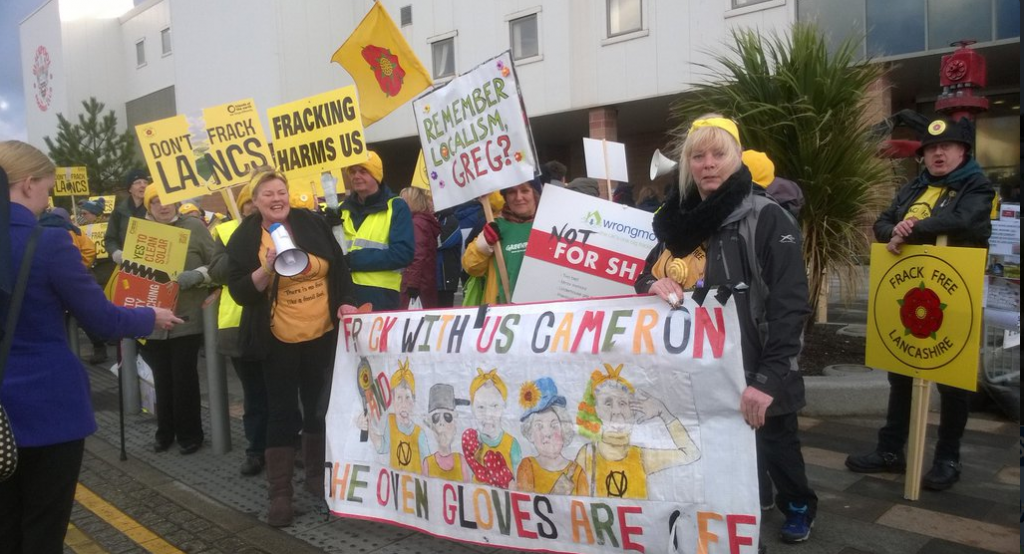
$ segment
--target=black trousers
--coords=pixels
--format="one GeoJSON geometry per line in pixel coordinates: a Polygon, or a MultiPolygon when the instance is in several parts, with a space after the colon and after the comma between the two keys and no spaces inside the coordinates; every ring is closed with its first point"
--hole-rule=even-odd
{"type": "MultiPolygon", "coordinates": [[[[966,390],[939,384],[938,388],[941,398],[940,422],[935,453],[935,460],[959,461],[960,441],[963,435],[969,415],[971,392],[966,390]]],[[[908,438],[909,431],[913,381],[911,377],[890,372],[888,378],[891,386],[890,391],[886,423],[878,433],[878,451],[898,453],[902,452],[908,438]]]]}
{"type": "Polygon", "coordinates": [[[203,443],[204,437],[201,420],[200,390],[197,366],[198,352],[204,337],[198,334],[162,340],[148,340],[140,348],[140,353],[153,372],[156,396],[157,422],[156,441],[163,444],[170,444],[177,440],[178,444],[183,446],[203,443]]]}
{"type": "Polygon", "coordinates": [[[246,453],[250,455],[262,455],[265,449],[269,411],[266,385],[262,363],[255,361],[250,361],[232,356],[231,360],[243,389],[243,426],[248,445],[246,453]]]}
{"type": "Polygon", "coordinates": [[[19,458],[17,470],[12,477],[0,484],[0,554],[59,554],[63,552],[63,543],[69,521],[84,450],[84,439],[48,446],[19,448],[19,458]]]}
{"type": "Polygon", "coordinates": [[[269,411],[266,447],[283,447],[295,445],[300,431],[309,434],[323,434],[325,430],[326,400],[330,385],[328,378],[333,368],[337,334],[332,331],[316,339],[300,343],[284,343],[271,336],[267,357],[263,365],[269,411]],[[300,397],[302,406],[301,416],[298,405],[300,397]]]}
{"type": "Polygon", "coordinates": [[[775,499],[776,506],[785,513],[791,503],[795,506],[807,505],[809,517],[816,516],[817,496],[809,486],[798,433],[798,419],[796,413],[767,417],[764,426],[756,431],[756,444],[759,465],[763,464],[771,478],[777,492],[775,499]]]}

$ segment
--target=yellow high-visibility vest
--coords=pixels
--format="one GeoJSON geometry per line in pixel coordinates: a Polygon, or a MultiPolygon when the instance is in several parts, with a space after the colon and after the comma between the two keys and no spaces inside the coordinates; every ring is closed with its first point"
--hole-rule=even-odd
{"type": "MultiPolygon", "coordinates": [[[[242,311],[242,307],[235,302],[231,296],[226,285],[222,289],[218,311],[218,329],[226,329],[240,326],[240,319],[242,311]]],[[[238,220],[232,220],[221,223],[216,227],[215,232],[221,239],[224,245],[227,245],[231,235],[239,226],[238,220]]]]}
{"type": "MultiPolygon", "coordinates": [[[[393,211],[393,202],[399,197],[394,197],[388,200],[386,211],[367,215],[357,231],[353,224],[350,210],[342,210],[344,236],[346,251],[351,252],[363,249],[370,249],[387,250],[393,211]]],[[[401,287],[401,269],[397,270],[365,271],[352,270],[351,274],[352,280],[356,285],[371,286],[399,291],[401,287]]]]}

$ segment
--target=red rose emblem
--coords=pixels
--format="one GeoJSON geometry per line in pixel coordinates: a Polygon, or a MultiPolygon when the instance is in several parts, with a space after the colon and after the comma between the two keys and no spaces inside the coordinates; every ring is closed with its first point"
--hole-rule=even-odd
{"type": "Polygon", "coordinates": [[[908,291],[902,300],[898,301],[900,305],[900,318],[908,333],[918,338],[922,339],[930,337],[935,338],[935,333],[941,328],[943,320],[943,311],[946,305],[941,302],[937,294],[922,283],[919,286],[908,291]]]}
{"type": "Polygon", "coordinates": [[[397,57],[386,48],[370,45],[363,48],[361,52],[363,58],[369,65],[375,76],[382,91],[389,97],[396,96],[402,88],[405,72],[401,66],[397,57]]]}

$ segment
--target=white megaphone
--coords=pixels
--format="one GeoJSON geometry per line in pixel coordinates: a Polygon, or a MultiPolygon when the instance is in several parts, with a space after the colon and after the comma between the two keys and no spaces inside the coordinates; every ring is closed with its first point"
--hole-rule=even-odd
{"type": "Polygon", "coordinates": [[[290,277],[297,275],[305,271],[309,265],[309,259],[307,254],[296,247],[285,227],[279,223],[275,223],[270,226],[269,230],[277,255],[274,264],[275,271],[281,276],[290,277]]]}
{"type": "Polygon", "coordinates": [[[658,177],[672,172],[676,170],[678,166],[678,162],[672,160],[662,154],[657,148],[651,160],[650,171],[650,178],[652,181],[658,177]]]}

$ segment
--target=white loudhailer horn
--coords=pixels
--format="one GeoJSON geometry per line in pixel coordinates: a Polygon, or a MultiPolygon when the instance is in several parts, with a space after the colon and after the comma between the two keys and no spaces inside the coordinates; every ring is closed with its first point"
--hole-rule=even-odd
{"type": "Polygon", "coordinates": [[[650,179],[652,180],[676,170],[678,163],[672,160],[661,153],[657,148],[651,160],[650,171],[650,179]]]}
{"type": "Polygon", "coordinates": [[[306,270],[309,264],[308,254],[296,247],[285,227],[279,223],[273,223],[269,229],[277,255],[274,264],[275,271],[280,275],[286,277],[292,277],[306,270]]]}

